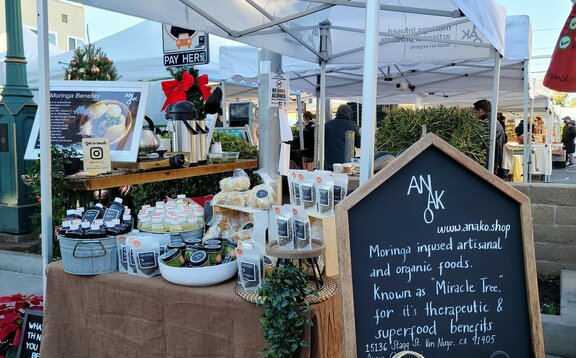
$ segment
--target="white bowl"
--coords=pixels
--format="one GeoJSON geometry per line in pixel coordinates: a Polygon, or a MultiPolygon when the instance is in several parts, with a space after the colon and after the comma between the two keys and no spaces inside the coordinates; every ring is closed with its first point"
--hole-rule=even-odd
{"type": "Polygon", "coordinates": [[[233,261],[219,265],[202,267],[175,267],[169,266],[163,263],[162,260],[159,260],[160,273],[165,280],[175,284],[187,286],[208,286],[217,284],[225,281],[233,277],[237,273],[238,269],[237,262],[233,261]]]}

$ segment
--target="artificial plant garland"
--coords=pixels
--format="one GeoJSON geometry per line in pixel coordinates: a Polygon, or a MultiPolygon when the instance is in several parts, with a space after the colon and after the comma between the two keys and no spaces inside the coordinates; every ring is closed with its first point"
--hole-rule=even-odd
{"type": "Polygon", "coordinates": [[[261,328],[268,343],[268,347],[262,349],[260,353],[269,358],[292,357],[302,347],[307,347],[307,343],[303,338],[304,327],[313,325],[312,320],[307,317],[310,308],[304,298],[311,292],[307,289],[308,275],[291,263],[289,265],[276,268],[264,286],[258,292],[264,299],[257,304],[264,306],[264,312],[260,319],[261,328]]]}

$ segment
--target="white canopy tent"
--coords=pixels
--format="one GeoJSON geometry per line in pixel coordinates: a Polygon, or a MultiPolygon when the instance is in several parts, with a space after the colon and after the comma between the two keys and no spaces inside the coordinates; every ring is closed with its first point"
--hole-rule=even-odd
{"type": "MultiPolygon", "coordinates": [[[[115,64],[122,81],[154,81],[172,78],[163,63],[162,30],[162,24],[151,21],[144,21],[118,33],[94,42],[95,46],[100,47],[115,64]]],[[[205,65],[194,66],[203,74],[207,74],[211,81],[220,81],[218,58],[219,53],[218,49],[222,46],[242,45],[238,42],[215,36],[209,36],[209,42],[210,62],[205,65]]],[[[62,79],[65,73],[65,68],[73,57],[73,50],[50,58],[49,64],[50,68],[50,80],[62,79]]],[[[30,74],[28,80],[30,87],[38,87],[38,71],[30,74]]]]}
{"type": "MultiPolygon", "coordinates": [[[[22,32],[23,38],[24,52],[27,62],[27,77],[37,76],[38,68],[38,39],[36,34],[31,30],[29,28],[23,27],[22,32]]],[[[4,59],[6,54],[7,44],[7,33],[5,32],[0,34],[0,84],[6,84],[6,69],[4,59]]],[[[52,44],[48,44],[50,56],[55,56],[64,52],[66,52],[52,44]]]]}
{"type": "MultiPolygon", "coordinates": [[[[361,1],[327,0],[302,1],[296,0],[273,1],[263,0],[166,0],[161,3],[150,0],[80,0],[83,4],[183,27],[196,29],[263,48],[277,53],[320,63],[322,70],[321,79],[327,63],[364,64],[363,102],[368,110],[362,112],[366,135],[362,136],[362,146],[365,154],[362,159],[361,183],[366,181],[372,173],[375,123],[374,118],[376,92],[377,62],[399,63],[450,58],[454,60],[492,57],[497,52],[504,55],[505,9],[491,0],[439,0],[432,2],[421,0],[373,0],[361,1]]],[[[37,0],[40,56],[41,67],[39,85],[42,94],[39,115],[49,119],[47,29],[47,0],[37,0]]],[[[45,240],[50,237],[51,208],[45,203],[50,203],[50,155],[41,157],[44,181],[42,189],[43,233],[45,240]]],[[[43,121],[40,132],[41,149],[43,153],[50,153],[49,121],[43,121]]],[[[319,125],[323,129],[324,120],[322,108],[319,125]]],[[[325,96],[321,81],[321,99],[325,96]]],[[[498,93],[498,85],[494,84],[494,94],[498,93]]],[[[495,61],[499,73],[499,57],[495,61]]],[[[49,249],[48,240],[42,248],[49,249]]]]}
{"type": "MultiPolygon", "coordinates": [[[[163,64],[162,29],[162,24],[146,20],[118,33],[94,42],[94,45],[102,49],[113,62],[122,81],[151,81],[149,98],[146,108],[146,114],[156,122],[163,123],[164,115],[160,110],[165,99],[161,86],[160,80],[171,79],[171,75],[163,64]]],[[[209,46],[210,60],[208,64],[195,66],[199,73],[208,75],[210,81],[217,82],[222,81],[219,73],[219,48],[225,46],[243,47],[241,43],[216,36],[209,36],[209,46]]],[[[29,63],[27,67],[29,85],[33,90],[38,88],[39,75],[38,71],[37,40],[36,35],[26,28],[25,33],[25,46],[26,56],[29,63]]],[[[59,80],[64,77],[66,68],[73,57],[73,51],[65,52],[57,48],[51,47],[49,65],[49,76],[51,80],[59,80]]],[[[0,80],[4,79],[4,73],[0,71],[0,80]]]]}
{"type": "MultiPolygon", "coordinates": [[[[489,98],[492,94],[492,84],[494,76],[494,60],[474,60],[456,61],[433,61],[398,64],[379,63],[377,102],[381,104],[400,104],[420,102],[425,105],[442,104],[471,104],[480,98],[489,98]],[[407,82],[415,87],[413,92],[406,88],[397,89],[397,84],[407,82]]],[[[507,105],[513,104],[520,105],[523,100],[524,83],[523,78],[524,61],[530,59],[530,24],[528,16],[506,16],[506,55],[503,59],[501,69],[500,100],[504,99],[507,105]]],[[[227,46],[220,48],[220,74],[223,79],[229,79],[256,87],[258,78],[257,48],[246,46],[241,47],[227,46]]],[[[326,97],[350,100],[361,102],[362,96],[362,66],[333,64],[326,67],[326,97]]],[[[316,79],[320,71],[319,67],[309,62],[290,58],[284,58],[283,69],[290,79],[291,88],[304,92],[315,94],[317,85],[316,79]]]]}
{"type": "MultiPolygon", "coordinates": [[[[155,1],[126,0],[121,2],[113,0],[79,0],[83,4],[156,21],[200,30],[286,55],[317,63],[321,60],[331,63],[363,63],[365,1],[316,0],[310,1],[289,0],[279,1],[254,0],[242,1],[218,0],[198,0],[194,1],[164,0],[161,6],[155,1]],[[332,39],[328,55],[320,55],[320,23],[328,21],[332,39]]],[[[466,48],[459,55],[468,58],[486,57],[486,48],[495,47],[500,53],[504,53],[504,37],[505,15],[504,9],[491,0],[437,0],[432,3],[421,0],[380,0],[380,23],[379,34],[382,38],[378,53],[378,60],[399,63],[447,58],[443,46],[424,51],[413,43],[426,38],[417,44],[448,43],[450,51],[456,48],[466,48]],[[472,43],[476,44],[475,48],[466,47],[472,43]]]]}

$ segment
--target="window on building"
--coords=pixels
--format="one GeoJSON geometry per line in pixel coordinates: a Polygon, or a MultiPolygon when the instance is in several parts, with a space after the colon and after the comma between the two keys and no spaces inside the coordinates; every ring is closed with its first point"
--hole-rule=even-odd
{"type": "Polygon", "coordinates": [[[68,51],[74,50],[75,49],[83,45],[84,43],[83,39],[74,37],[68,36],[68,51]]]}
{"type": "MultiPolygon", "coordinates": [[[[48,35],[48,39],[49,43],[53,44],[53,45],[57,46],[57,33],[55,32],[49,32],[48,35]]],[[[29,30],[30,30],[37,35],[37,29],[33,28],[29,28],[29,30]]]]}
{"type": "Polygon", "coordinates": [[[64,23],[68,23],[68,15],[66,14],[61,14],[61,22],[64,23]]]}
{"type": "Polygon", "coordinates": [[[49,32],[48,35],[48,39],[49,43],[53,44],[53,45],[57,46],[57,37],[56,33],[52,32],[49,32]]]}

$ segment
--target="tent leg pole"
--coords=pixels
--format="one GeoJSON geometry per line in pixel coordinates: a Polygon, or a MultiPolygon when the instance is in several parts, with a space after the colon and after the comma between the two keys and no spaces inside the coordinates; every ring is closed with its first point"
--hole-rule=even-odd
{"type": "Polygon", "coordinates": [[[531,127],[529,124],[529,114],[528,110],[529,102],[529,73],[528,68],[529,64],[529,60],[524,60],[523,77],[524,92],[523,115],[523,120],[524,118],[523,129],[524,132],[523,137],[523,182],[527,183],[529,178],[530,173],[529,168],[530,158],[529,143],[531,143],[531,127]]]}
{"type": "Polygon", "coordinates": [[[316,128],[316,132],[318,137],[317,144],[318,162],[317,169],[324,170],[325,154],[324,147],[325,139],[324,137],[325,133],[326,111],[326,86],[325,88],[326,80],[326,62],[322,60],[321,64],[320,85],[320,93],[318,114],[318,124],[316,128]]]}
{"type": "Polygon", "coordinates": [[[223,124],[226,128],[230,126],[228,114],[227,116],[227,95],[226,86],[224,81],[221,82],[222,96],[222,114],[223,124]]]}
{"type": "Polygon", "coordinates": [[[362,101],[363,105],[362,116],[361,154],[360,163],[360,185],[365,184],[371,177],[373,173],[374,159],[374,143],[376,124],[375,125],[376,111],[376,96],[378,72],[378,50],[379,28],[380,1],[376,0],[366,0],[366,22],[365,41],[363,85],[362,90],[362,101]]]}
{"type": "Polygon", "coordinates": [[[490,121],[490,134],[489,147],[488,166],[488,170],[493,173],[495,168],[495,154],[497,119],[498,102],[499,90],[500,72],[501,62],[501,57],[498,51],[494,50],[495,52],[494,78],[493,82],[492,105],[492,109],[490,121]]]}
{"type": "Polygon", "coordinates": [[[302,111],[301,94],[297,94],[296,96],[297,106],[298,124],[299,132],[299,148],[302,149],[304,148],[303,130],[304,130],[303,120],[302,111]]]}
{"type": "Polygon", "coordinates": [[[53,238],[52,217],[52,188],[51,149],[49,93],[50,84],[49,77],[48,27],[48,21],[47,17],[48,11],[47,0],[37,0],[38,22],[38,35],[39,93],[37,97],[38,105],[38,109],[37,116],[40,120],[39,128],[40,146],[41,155],[40,160],[41,211],[42,256],[43,276],[43,292],[45,297],[47,284],[46,269],[47,265],[52,261],[52,242],[53,238]]]}

